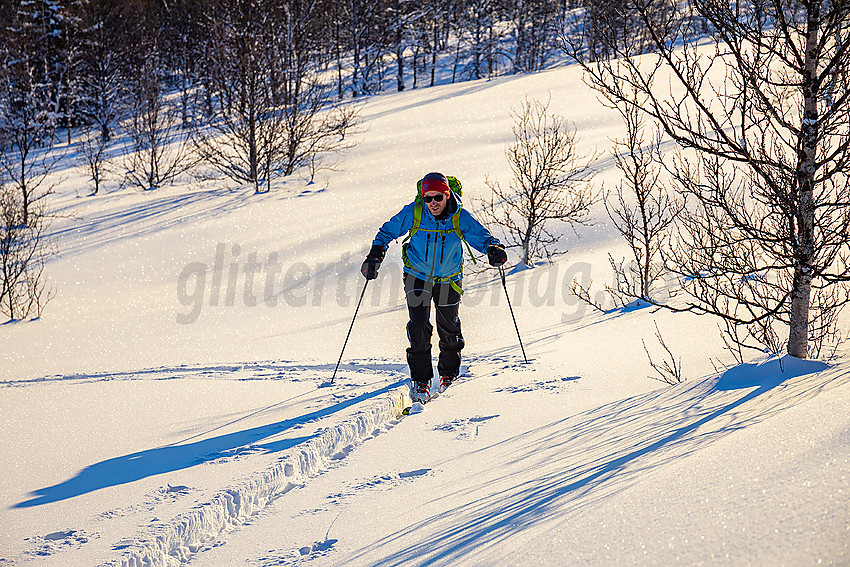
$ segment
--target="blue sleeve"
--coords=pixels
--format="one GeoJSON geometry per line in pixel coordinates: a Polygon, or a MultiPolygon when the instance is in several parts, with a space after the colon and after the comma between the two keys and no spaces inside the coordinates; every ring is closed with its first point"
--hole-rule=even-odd
{"type": "Polygon", "coordinates": [[[408,204],[399,212],[381,226],[373,241],[373,245],[380,245],[386,249],[390,242],[409,232],[413,225],[413,204],[408,204]]]}
{"type": "Polygon", "coordinates": [[[492,244],[500,244],[499,240],[492,235],[487,228],[478,221],[465,209],[461,209],[460,223],[460,227],[466,241],[474,248],[480,252],[486,253],[488,247],[492,244]]]}

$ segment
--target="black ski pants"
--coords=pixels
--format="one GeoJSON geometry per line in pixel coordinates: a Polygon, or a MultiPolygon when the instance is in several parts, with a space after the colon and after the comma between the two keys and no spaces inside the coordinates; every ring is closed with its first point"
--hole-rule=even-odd
{"type": "Polygon", "coordinates": [[[430,319],[430,308],[432,301],[435,306],[437,331],[439,338],[439,348],[438,371],[441,376],[458,376],[462,350],[464,346],[459,316],[460,294],[447,283],[433,283],[427,282],[410,274],[404,273],[404,284],[410,320],[407,326],[407,333],[410,345],[407,351],[407,360],[413,382],[429,382],[433,376],[433,370],[431,354],[431,340],[433,329],[430,319]]]}

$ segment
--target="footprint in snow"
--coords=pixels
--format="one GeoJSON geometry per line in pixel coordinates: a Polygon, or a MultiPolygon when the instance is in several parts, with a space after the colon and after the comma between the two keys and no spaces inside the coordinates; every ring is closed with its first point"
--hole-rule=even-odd
{"type": "Polygon", "coordinates": [[[478,434],[480,425],[491,420],[499,417],[499,415],[493,415],[489,416],[477,416],[469,418],[464,418],[456,419],[446,423],[436,426],[434,430],[457,433],[456,439],[468,439],[476,437],[478,434]]]}
{"type": "Polygon", "coordinates": [[[333,502],[338,503],[344,499],[352,497],[365,491],[370,491],[390,489],[405,483],[427,475],[432,471],[428,468],[424,468],[411,471],[374,476],[363,481],[350,485],[349,488],[339,493],[328,495],[327,498],[333,502]]]}
{"type": "Polygon", "coordinates": [[[303,556],[318,554],[324,554],[332,549],[333,547],[338,541],[337,539],[327,539],[323,542],[315,542],[310,546],[306,546],[299,549],[299,553],[303,556]]]}
{"type": "Polygon", "coordinates": [[[91,538],[100,537],[96,534],[88,534],[81,530],[68,529],[53,532],[40,536],[36,536],[25,540],[33,543],[34,547],[25,554],[37,557],[44,557],[63,550],[70,549],[77,549],[89,542],[91,538]]]}
{"type": "Polygon", "coordinates": [[[48,534],[42,537],[44,540],[51,541],[55,541],[69,539],[76,533],[74,530],[70,530],[66,531],[59,531],[48,534]]]}
{"type": "Polygon", "coordinates": [[[134,539],[122,539],[115,543],[112,548],[113,550],[118,551],[130,548],[136,545],[137,541],[134,539]]]}
{"type": "Polygon", "coordinates": [[[518,385],[510,386],[493,390],[498,393],[504,392],[509,393],[520,393],[531,392],[539,390],[559,390],[567,385],[567,383],[581,379],[577,375],[570,377],[566,377],[549,380],[541,380],[518,385]]]}
{"type": "Polygon", "coordinates": [[[295,550],[282,551],[278,550],[270,550],[266,556],[259,558],[258,563],[258,567],[271,567],[294,566],[299,565],[317,558],[329,555],[338,541],[337,539],[326,539],[321,542],[315,542],[311,544],[295,550]]]}

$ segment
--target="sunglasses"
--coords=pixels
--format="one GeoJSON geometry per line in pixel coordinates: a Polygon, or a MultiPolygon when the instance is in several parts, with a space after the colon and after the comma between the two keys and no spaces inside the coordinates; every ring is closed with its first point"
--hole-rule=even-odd
{"type": "Polygon", "coordinates": [[[444,198],[444,194],[440,193],[432,196],[428,195],[424,196],[423,199],[426,204],[432,202],[430,201],[442,202],[444,198]]]}

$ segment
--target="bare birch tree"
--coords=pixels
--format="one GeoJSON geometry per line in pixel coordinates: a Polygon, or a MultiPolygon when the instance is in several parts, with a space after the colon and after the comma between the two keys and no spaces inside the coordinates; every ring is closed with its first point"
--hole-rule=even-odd
{"type": "Polygon", "coordinates": [[[31,207],[28,213],[28,220],[24,223],[22,201],[19,193],[13,186],[3,183],[0,176],[0,312],[12,320],[20,320],[31,316],[40,317],[44,308],[51,297],[43,276],[44,265],[51,251],[46,235],[47,217],[43,212],[41,203],[31,207]]]}
{"type": "Polygon", "coordinates": [[[588,183],[593,174],[591,166],[595,157],[579,155],[577,133],[562,116],[549,112],[550,101],[524,100],[519,107],[512,110],[515,124],[512,129],[516,141],[508,145],[505,154],[513,175],[507,188],[503,188],[498,182],[486,181],[493,192],[490,201],[486,202],[482,214],[484,219],[503,228],[509,245],[522,248],[522,262],[527,266],[532,266],[535,260],[542,257],[551,258],[554,252],[553,247],[561,237],[550,229],[553,220],[573,224],[582,224],[588,222],[590,206],[598,199],[588,183]]]}
{"type": "Polygon", "coordinates": [[[97,124],[95,128],[86,128],[77,143],[78,153],[77,162],[89,176],[89,180],[92,184],[92,191],[90,195],[97,195],[99,192],[108,172],[107,160],[108,154],[108,141],[103,135],[104,129],[97,124]]]}
{"type": "Polygon", "coordinates": [[[43,71],[44,64],[41,55],[26,38],[16,34],[8,41],[0,69],[0,175],[4,176],[7,183],[17,191],[21,217],[19,221],[26,225],[30,222],[31,213],[36,214],[41,201],[51,193],[55,184],[48,176],[61,156],[56,152],[50,152],[55,131],[56,118],[53,109],[54,101],[50,84],[43,71]]]}
{"type": "MultiPolygon", "coordinates": [[[[195,130],[193,135],[197,152],[209,164],[232,179],[250,184],[256,192],[268,191],[274,178],[291,175],[300,167],[309,166],[311,179],[322,165],[322,156],[341,151],[350,145],[344,135],[356,125],[356,108],[341,103],[332,108],[329,103],[334,97],[333,88],[321,80],[311,41],[318,32],[311,27],[319,23],[311,19],[321,6],[317,1],[299,3],[284,11],[280,20],[276,20],[264,0],[241,0],[214,28],[209,64],[219,103],[209,123],[195,130]]],[[[331,162],[325,162],[324,167],[332,167],[331,162]]]]}
{"type": "Polygon", "coordinates": [[[567,51],[584,66],[590,83],[621,106],[641,109],[684,149],[675,167],[675,183],[689,204],[680,216],[678,245],[670,251],[668,266],[681,277],[682,309],[713,314],[769,337],[775,324],[787,326],[787,353],[803,359],[809,355],[809,340],[817,340],[824,327],[811,321],[835,321],[834,312],[848,303],[847,284],[850,279],[850,182],[850,90],[847,83],[850,64],[850,3],[824,0],[753,0],[746,2],[703,0],[692,2],[695,12],[708,23],[710,47],[691,41],[693,29],[673,9],[658,21],[658,0],[632,0],[633,12],[647,28],[653,45],[653,56],[629,57],[640,50],[636,44],[611,38],[615,59],[595,62],[585,61],[583,47],[567,40],[567,51]]]}
{"type": "Polygon", "coordinates": [[[189,150],[188,135],[182,130],[177,108],[165,98],[160,74],[162,70],[154,51],[142,65],[134,82],[132,91],[129,115],[126,126],[131,140],[130,152],[125,157],[127,168],[127,180],[132,184],[144,190],[153,190],[171,184],[190,169],[193,163],[189,150]]]}
{"type": "Polygon", "coordinates": [[[660,149],[661,145],[661,134],[656,131],[647,137],[646,126],[638,109],[630,107],[620,110],[627,130],[625,139],[614,140],[613,154],[617,166],[624,176],[613,190],[608,192],[604,201],[609,218],[628,245],[632,257],[617,261],[609,254],[609,259],[615,275],[615,286],[607,290],[615,299],[623,304],[630,300],[651,301],[654,286],[665,274],[663,251],[670,245],[670,228],[685,206],[674,198],[660,180],[662,170],[660,149]]]}

